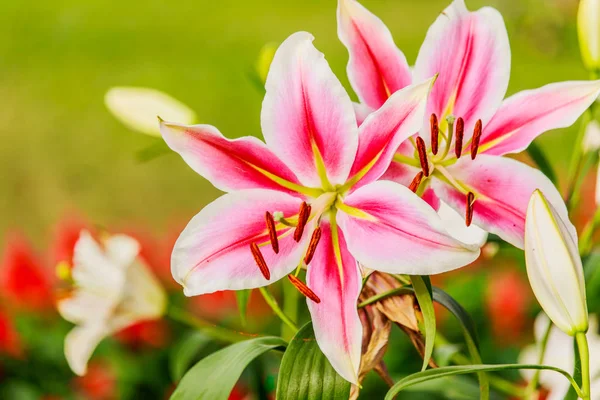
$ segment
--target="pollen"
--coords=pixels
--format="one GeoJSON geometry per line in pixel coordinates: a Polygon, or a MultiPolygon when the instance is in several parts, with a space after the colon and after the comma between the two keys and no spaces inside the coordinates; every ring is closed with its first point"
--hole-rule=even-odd
{"type": "Polygon", "coordinates": [[[432,154],[437,155],[439,147],[439,130],[438,119],[435,113],[432,113],[430,118],[431,138],[431,142],[432,154]]]}
{"type": "Polygon", "coordinates": [[[426,177],[429,176],[429,166],[427,158],[426,149],[426,147],[424,141],[421,137],[417,137],[416,140],[417,148],[420,162],[423,172],[426,177]]]}
{"type": "Polygon", "coordinates": [[[421,171],[419,171],[415,177],[413,179],[409,187],[410,190],[416,193],[417,190],[422,180],[423,176],[423,172],[421,171]]]}
{"type": "Polygon", "coordinates": [[[473,192],[469,192],[467,195],[466,200],[466,212],[465,219],[466,225],[467,227],[471,225],[473,216],[473,211],[474,207],[475,197],[473,192]]]}
{"type": "Polygon", "coordinates": [[[461,158],[463,144],[464,130],[464,121],[462,117],[459,117],[456,122],[456,129],[455,150],[455,154],[457,159],[461,158]]]}
{"type": "Polygon", "coordinates": [[[317,227],[314,231],[311,237],[311,240],[309,244],[308,249],[304,258],[304,261],[307,266],[311,261],[314,256],[316,249],[321,237],[322,232],[320,227],[317,227]]]}
{"type": "Polygon", "coordinates": [[[290,274],[288,278],[292,284],[296,287],[299,292],[316,303],[320,303],[321,301],[319,297],[304,283],[294,275],[290,274]]]}
{"type": "Polygon", "coordinates": [[[255,243],[251,243],[250,246],[251,251],[254,258],[255,262],[259,268],[265,279],[270,280],[270,272],[267,265],[265,260],[257,244],[255,243]]]}
{"type": "Polygon", "coordinates": [[[474,129],[474,130],[471,147],[471,159],[474,160],[476,158],[482,133],[482,122],[480,118],[476,123],[474,129]]]}
{"type": "Polygon", "coordinates": [[[305,227],[311,212],[311,207],[305,202],[303,202],[300,207],[298,219],[298,223],[294,232],[294,241],[299,242],[302,237],[305,227]]]}
{"type": "Polygon", "coordinates": [[[273,215],[269,212],[267,211],[265,215],[266,226],[267,226],[268,231],[270,240],[274,253],[277,254],[279,253],[279,246],[278,239],[275,222],[273,215]]]}

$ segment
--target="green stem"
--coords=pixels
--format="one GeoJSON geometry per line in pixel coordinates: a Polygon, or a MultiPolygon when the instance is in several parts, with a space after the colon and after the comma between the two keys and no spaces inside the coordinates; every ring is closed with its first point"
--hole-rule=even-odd
{"type": "MultiPolygon", "coordinates": [[[[538,365],[543,365],[549,337],[551,331],[552,325],[552,321],[549,320],[540,344],[539,345],[539,356],[537,362],[538,365]]],[[[529,383],[525,392],[526,393],[525,397],[533,400],[535,399],[534,395],[538,387],[540,376],[540,370],[536,370],[532,379],[529,383]]]]}
{"type": "Polygon", "coordinates": [[[593,217],[586,225],[583,231],[582,231],[579,248],[580,254],[583,257],[587,255],[591,251],[592,243],[593,236],[600,221],[600,206],[596,211],[593,217]]]}
{"type": "Polygon", "coordinates": [[[590,387],[590,372],[589,353],[589,349],[586,335],[582,332],[578,332],[575,337],[579,351],[581,363],[582,384],[581,388],[583,396],[582,397],[583,400],[588,400],[591,398],[590,387]]]}
{"type": "Polygon", "coordinates": [[[265,287],[261,287],[259,290],[266,302],[271,308],[276,315],[280,318],[282,322],[288,326],[295,334],[298,330],[295,324],[282,310],[275,299],[268,291],[265,287]]]}
{"type": "Polygon", "coordinates": [[[362,308],[369,305],[377,302],[383,299],[394,295],[399,294],[413,293],[412,291],[402,287],[400,288],[396,288],[373,296],[358,304],[358,308],[362,308]]]}
{"type": "MultiPolygon", "coordinates": [[[[299,293],[297,289],[292,285],[287,282],[283,282],[283,312],[285,316],[289,317],[290,321],[291,321],[297,324],[298,320],[298,309],[299,293]]],[[[283,339],[287,341],[290,341],[296,333],[297,329],[294,329],[288,325],[285,321],[282,321],[281,331],[283,339]]]]}
{"type": "Polygon", "coordinates": [[[234,343],[249,339],[261,335],[246,334],[221,327],[212,323],[197,317],[194,315],[184,310],[174,307],[169,307],[167,314],[173,320],[192,327],[204,333],[214,339],[221,342],[234,343]]]}

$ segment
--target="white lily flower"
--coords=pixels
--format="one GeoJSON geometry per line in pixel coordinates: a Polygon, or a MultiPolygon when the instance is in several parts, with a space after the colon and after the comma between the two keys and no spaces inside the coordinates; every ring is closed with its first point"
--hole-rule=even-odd
{"type": "Polygon", "coordinates": [[[577,233],[570,221],[563,221],[557,212],[540,191],[536,190],[531,196],[527,210],[525,226],[525,254],[528,277],[534,293],[538,301],[546,313],[557,326],[566,333],[572,336],[579,332],[586,332],[588,328],[588,314],[586,302],[585,285],[582,264],[578,251],[577,238],[577,233]]]}
{"type": "Polygon", "coordinates": [[[75,246],[72,276],[75,288],[71,296],[59,301],[58,309],[62,317],[76,325],[65,338],[65,355],[71,369],[78,375],[85,375],[87,368],[87,363],[96,347],[102,339],[139,321],[160,318],[164,313],[166,306],[166,294],[157,280],[147,267],[138,257],[140,248],[138,243],[133,238],[123,235],[114,235],[109,237],[100,244],[96,242],[89,232],[83,231],[75,246]]]}
{"type": "MultiPolygon", "coordinates": [[[[557,367],[572,374],[574,367],[574,339],[553,325],[550,331],[542,364],[557,367]]],[[[549,321],[547,316],[542,312],[537,317],[534,324],[534,332],[536,344],[525,347],[519,357],[519,364],[538,364],[540,359],[540,345],[549,321]]],[[[547,400],[563,400],[570,386],[569,382],[561,377],[556,372],[548,371],[541,371],[539,383],[548,393],[547,400]]],[[[598,320],[593,314],[589,320],[589,330],[586,335],[588,340],[591,360],[596,360],[600,358],[600,336],[598,332],[598,320]]],[[[600,400],[600,363],[591,363],[590,367],[592,400],[600,400]]],[[[525,380],[531,380],[535,371],[531,370],[520,370],[525,380]]]]}
{"type": "Polygon", "coordinates": [[[590,70],[597,70],[600,66],[600,0],[581,0],[578,13],[578,30],[581,53],[585,66],[590,70]]]}
{"type": "Polygon", "coordinates": [[[105,94],[105,104],[109,111],[120,121],[130,129],[153,136],[161,137],[159,126],[157,119],[159,115],[162,119],[178,121],[185,124],[192,124],[196,122],[196,113],[184,104],[167,94],[155,89],[139,87],[113,87],[105,94]]]}

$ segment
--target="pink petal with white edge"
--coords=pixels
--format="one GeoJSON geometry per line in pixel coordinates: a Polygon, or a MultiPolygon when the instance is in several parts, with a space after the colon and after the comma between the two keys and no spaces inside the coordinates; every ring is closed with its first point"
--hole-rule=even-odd
{"type": "Polygon", "coordinates": [[[411,72],[405,56],[397,47],[389,30],[380,19],[355,0],[339,0],[337,13],[338,27],[338,35],[341,41],[347,48],[350,56],[347,71],[349,79],[361,101],[373,109],[377,109],[384,104],[388,97],[396,91],[403,88],[411,83],[411,72]]]}
{"type": "Polygon", "coordinates": [[[321,187],[324,177],[318,171],[324,169],[331,184],[340,184],[345,182],[356,153],[358,138],[356,118],[351,100],[339,81],[330,68],[322,53],[313,46],[313,36],[305,32],[298,32],[286,39],[276,52],[266,82],[266,93],[262,107],[261,121],[264,136],[267,144],[295,173],[303,184],[313,187],[321,187]]]}
{"type": "MultiPolygon", "coordinates": [[[[475,201],[473,211],[473,223],[486,230],[499,236],[504,240],[523,250],[526,210],[532,193],[537,189],[541,190],[559,214],[564,221],[569,221],[568,213],[559,192],[548,178],[541,172],[518,161],[512,159],[480,154],[475,160],[471,160],[467,157],[460,160],[455,164],[446,169],[457,182],[475,194],[475,201]]],[[[453,187],[435,177],[430,184],[440,198],[460,214],[465,216],[466,200],[466,194],[458,191],[453,187]]],[[[570,232],[576,237],[576,229],[568,222],[570,232]]]]}
{"type": "Polygon", "coordinates": [[[171,268],[174,279],[184,287],[184,293],[189,296],[224,290],[236,290],[260,287],[272,283],[285,276],[298,265],[306,249],[311,233],[312,223],[306,228],[300,243],[296,243],[293,238],[293,229],[282,225],[278,226],[279,242],[279,254],[275,254],[270,244],[265,222],[265,213],[280,211],[286,217],[297,215],[302,200],[281,192],[262,189],[250,189],[224,195],[208,205],[191,220],[176,242],[171,259],[171,268]],[[258,243],[270,272],[270,281],[263,276],[253,257],[250,247],[250,243],[258,243]]]}
{"type": "Polygon", "coordinates": [[[353,105],[356,117],[357,125],[360,127],[369,114],[371,114],[374,110],[367,106],[361,103],[359,103],[353,102],[353,105]]]}
{"type": "Polygon", "coordinates": [[[396,182],[404,186],[408,187],[411,183],[417,174],[423,170],[419,166],[419,168],[413,166],[398,162],[392,161],[385,173],[381,176],[380,180],[388,180],[396,182]]]}
{"type": "Polygon", "coordinates": [[[475,123],[479,118],[485,124],[492,116],[501,103],[508,87],[511,55],[507,32],[502,17],[498,11],[489,7],[482,8],[475,12],[468,12],[463,0],[455,0],[437,19],[430,28],[418,56],[414,70],[414,80],[422,80],[439,73],[439,77],[432,90],[427,114],[436,113],[443,126],[448,115],[463,118],[465,123],[465,144],[472,134],[475,123]]]}
{"type": "Polygon", "coordinates": [[[171,149],[178,153],[192,169],[207,179],[217,188],[226,192],[235,190],[255,188],[261,188],[290,191],[272,178],[284,183],[299,185],[297,178],[289,168],[259,140],[253,137],[245,137],[233,140],[225,138],[215,127],[208,125],[196,125],[188,126],[161,121],[161,132],[165,141],[171,149]]]}
{"type": "Polygon", "coordinates": [[[381,108],[368,116],[360,127],[359,132],[359,142],[358,149],[354,163],[350,172],[350,177],[359,183],[354,183],[354,188],[367,184],[381,177],[389,166],[399,146],[422,127],[427,103],[427,96],[435,78],[431,78],[425,82],[409,86],[394,93],[381,108]]]}
{"type": "Polygon", "coordinates": [[[359,189],[344,199],[344,206],[337,215],[337,220],[347,239],[349,251],[360,263],[368,268],[390,273],[421,275],[436,274],[459,268],[472,262],[479,256],[479,246],[461,243],[446,232],[442,221],[434,209],[407,188],[391,181],[377,181],[359,189]]]}
{"type": "Polygon", "coordinates": [[[600,93],[600,81],[570,81],[550,84],[534,90],[523,91],[506,99],[489,123],[485,125],[480,143],[480,152],[492,155],[503,155],[509,153],[517,153],[527,148],[536,137],[549,130],[567,127],[573,124],[598,97],[600,93]]]}
{"type": "Polygon", "coordinates": [[[343,233],[336,226],[332,227],[329,221],[324,220],[321,224],[322,236],[307,272],[307,284],[320,299],[320,304],[307,298],[307,304],[310,312],[316,339],[320,348],[338,374],[348,381],[358,384],[357,378],[361,355],[362,327],[357,310],[357,302],[362,283],[360,271],[357,262],[348,251],[343,233]]]}

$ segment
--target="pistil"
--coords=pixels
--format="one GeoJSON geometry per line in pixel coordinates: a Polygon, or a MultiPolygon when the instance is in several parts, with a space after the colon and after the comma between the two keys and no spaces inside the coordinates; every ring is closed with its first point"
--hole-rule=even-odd
{"type": "Polygon", "coordinates": [[[481,136],[482,132],[482,122],[480,118],[476,123],[475,126],[472,140],[471,149],[471,160],[475,160],[478,150],[481,136]]]}
{"type": "Polygon", "coordinates": [[[437,155],[439,147],[439,128],[437,116],[434,112],[430,117],[431,142],[431,146],[433,155],[437,155]]]}
{"type": "Polygon", "coordinates": [[[277,233],[276,228],[275,221],[271,213],[267,211],[265,215],[265,219],[267,228],[269,233],[269,236],[272,247],[275,254],[279,254],[279,246],[277,233]]]}
{"type": "Polygon", "coordinates": [[[317,227],[314,231],[311,237],[311,240],[309,244],[308,249],[305,255],[304,260],[305,264],[308,265],[311,261],[314,256],[316,249],[321,237],[322,232],[320,227],[317,227]]]}
{"type": "Polygon", "coordinates": [[[457,159],[460,159],[462,152],[463,143],[464,131],[464,121],[462,117],[459,117],[456,122],[456,129],[455,150],[455,154],[457,159]]]}
{"type": "Polygon", "coordinates": [[[318,304],[321,300],[320,299],[310,288],[294,275],[290,274],[288,278],[293,285],[297,288],[297,290],[305,296],[313,301],[318,304]]]}
{"type": "Polygon", "coordinates": [[[417,149],[419,157],[420,164],[424,174],[427,178],[429,175],[429,165],[427,157],[425,144],[424,141],[421,137],[417,137],[416,139],[417,149]]]}
{"type": "Polygon", "coordinates": [[[250,246],[251,251],[254,258],[255,262],[259,268],[265,279],[270,280],[270,272],[267,265],[265,260],[257,244],[255,243],[251,243],[250,246]]]}

